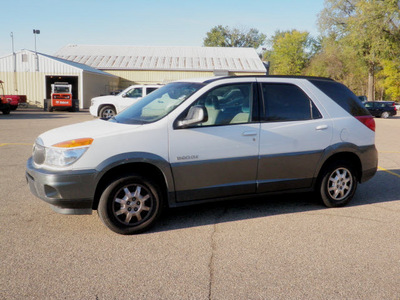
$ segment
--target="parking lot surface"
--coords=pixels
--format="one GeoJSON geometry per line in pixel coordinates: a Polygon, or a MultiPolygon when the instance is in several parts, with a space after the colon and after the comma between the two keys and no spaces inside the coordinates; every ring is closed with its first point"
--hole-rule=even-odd
{"type": "Polygon", "coordinates": [[[353,201],[347,207],[327,209],[307,194],[293,194],[224,202],[167,210],[153,229],[146,233],[132,236],[122,236],[109,231],[99,220],[96,213],[90,216],[68,216],[54,213],[48,205],[31,194],[25,180],[25,164],[31,153],[34,140],[41,133],[52,128],[93,119],[86,110],[77,113],[59,112],[50,113],[31,109],[21,109],[6,115],[0,115],[0,258],[0,299],[400,299],[400,117],[376,120],[376,143],[379,154],[379,170],[373,179],[359,186],[353,201]]]}

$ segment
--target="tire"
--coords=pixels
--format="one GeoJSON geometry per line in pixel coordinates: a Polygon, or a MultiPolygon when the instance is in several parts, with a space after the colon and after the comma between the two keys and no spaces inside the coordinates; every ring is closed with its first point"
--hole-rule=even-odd
{"type": "Polygon", "coordinates": [[[99,113],[99,117],[103,119],[109,119],[117,114],[114,107],[109,105],[106,106],[102,107],[99,113]]]}
{"type": "Polygon", "coordinates": [[[13,111],[17,110],[18,106],[19,105],[11,105],[10,107],[11,111],[13,111]]]}
{"type": "Polygon", "coordinates": [[[162,206],[162,197],[157,186],[147,179],[141,176],[135,175],[127,175],[113,180],[103,192],[100,199],[98,209],[98,214],[101,220],[110,230],[123,235],[136,234],[145,231],[151,227],[161,214],[162,206]]]}
{"type": "Polygon", "coordinates": [[[381,117],[382,118],[386,119],[387,118],[390,116],[388,112],[384,111],[386,112],[382,112],[381,117]]]}
{"type": "Polygon", "coordinates": [[[68,110],[71,112],[79,112],[79,100],[77,99],[73,99],[72,102],[72,107],[68,110]]]}
{"type": "Polygon", "coordinates": [[[47,107],[46,105],[47,109],[48,112],[52,112],[53,110],[53,108],[51,104],[51,99],[47,99],[47,107]]]}
{"type": "Polygon", "coordinates": [[[349,162],[343,161],[339,161],[329,165],[324,170],[321,177],[319,188],[320,195],[321,199],[325,206],[330,207],[339,207],[344,206],[349,203],[352,199],[355,193],[357,186],[357,178],[355,173],[355,169],[349,162]]]}
{"type": "Polygon", "coordinates": [[[11,109],[12,108],[8,107],[4,109],[3,108],[2,112],[5,116],[6,115],[10,114],[11,110],[11,109]]]}

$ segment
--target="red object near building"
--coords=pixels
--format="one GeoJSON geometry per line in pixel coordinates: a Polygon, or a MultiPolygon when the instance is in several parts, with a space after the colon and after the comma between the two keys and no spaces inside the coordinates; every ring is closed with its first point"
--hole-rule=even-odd
{"type": "Polygon", "coordinates": [[[71,111],[79,111],[79,101],[76,99],[72,99],[72,85],[66,82],[56,82],[51,85],[51,99],[45,100],[45,110],[52,112],[55,109],[67,109],[71,111]]]}

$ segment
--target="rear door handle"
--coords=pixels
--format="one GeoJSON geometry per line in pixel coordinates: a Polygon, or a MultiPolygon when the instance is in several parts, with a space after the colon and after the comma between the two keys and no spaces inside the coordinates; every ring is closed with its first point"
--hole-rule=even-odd
{"type": "Polygon", "coordinates": [[[316,127],[316,130],[324,130],[328,129],[328,125],[320,125],[316,127]]]}
{"type": "Polygon", "coordinates": [[[257,135],[257,131],[246,131],[241,134],[244,136],[256,136],[257,135]]]}

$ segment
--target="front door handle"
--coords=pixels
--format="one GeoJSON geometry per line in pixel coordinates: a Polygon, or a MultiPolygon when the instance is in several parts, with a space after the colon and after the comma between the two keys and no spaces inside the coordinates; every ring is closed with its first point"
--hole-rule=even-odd
{"type": "Polygon", "coordinates": [[[256,136],[257,135],[257,131],[246,131],[241,134],[244,136],[256,136]]]}
{"type": "Polygon", "coordinates": [[[324,130],[328,129],[328,125],[320,125],[316,127],[316,130],[324,130]]]}

